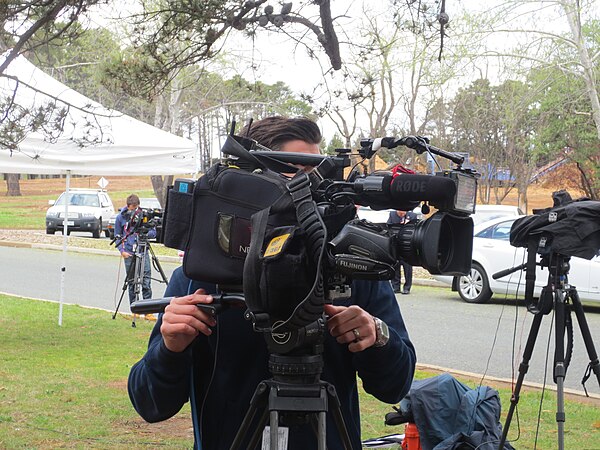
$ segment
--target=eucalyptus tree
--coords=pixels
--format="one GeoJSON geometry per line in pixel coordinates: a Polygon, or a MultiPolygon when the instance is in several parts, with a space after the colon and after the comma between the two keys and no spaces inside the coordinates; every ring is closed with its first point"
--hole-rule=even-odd
{"type": "MultiPolygon", "coordinates": [[[[593,122],[597,139],[600,140],[600,87],[598,71],[600,70],[600,39],[598,39],[598,23],[600,19],[600,2],[595,0],[510,0],[486,9],[479,18],[487,24],[487,34],[492,38],[488,41],[495,44],[479,55],[484,58],[497,57],[504,61],[511,59],[519,62],[524,79],[531,69],[547,69],[568,75],[571,80],[581,80],[576,83],[580,96],[587,98],[587,105],[580,104],[583,108],[580,112],[588,114],[593,122]]],[[[562,150],[556,147],[557,152],[562,150]]]]}
{"type": "Polygon", "coordinates": [[[531,94],[528,86],[523,82],[508,80],[497,86],[492,85],[488,79],[480,79],[461,89],[449,103],[451,118],[450,124],[456,147],[460,149],[466,149],[473,160],[473,164],[481,175],[479,182],[479,202],[490,203],[493,195],[495,203],[499,204],[515,185],[519,187],[521,202],[526,198],[526,188],[533,169],[533,158],[528,145],[532,135],[532,119],[529,113],[531,107],[538,99],[531,94]],[[500,176],[504,169],[510,175],[505,178],[500,176]]]}
{"type": "Polygon", "coordinates": [[[540,69],[530,72],[529,81],[538,90],[538,100],[531,111],[535,119],[535,133],[533,143],[533,149],[540,162],[548,163],[558,158],[566,157],[576,165],[579,175],[578,179],[562,180],[561,184],[566,187],[574,187],[584,191],[585,195],[596,200],[600,199],[600,142],[597,137],[595,123],[591,114],[588,97],[582,95],[584,80],[569,73],[555,70],[551,68],[540,69]]]}

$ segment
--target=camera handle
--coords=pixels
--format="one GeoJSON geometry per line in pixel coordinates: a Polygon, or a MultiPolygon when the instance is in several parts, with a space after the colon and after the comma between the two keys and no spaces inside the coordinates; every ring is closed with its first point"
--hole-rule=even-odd
{"type": "MultiPolygon", "coordinates": [[[[238,304],[245,304],[243,295],[239,294],[210,294],[213,298],[213,302],[209,304],[201,304],[195,305],[200,309],[213,315],[216,315],[227,309],[231,306],[238,304]]],[[[173,297],[163,297],[165,298],[141,300],[135,302],[130,305],[131,311],[136,314],[142,314],[163,313],[165,309],[170,303],[173,297]]]]}

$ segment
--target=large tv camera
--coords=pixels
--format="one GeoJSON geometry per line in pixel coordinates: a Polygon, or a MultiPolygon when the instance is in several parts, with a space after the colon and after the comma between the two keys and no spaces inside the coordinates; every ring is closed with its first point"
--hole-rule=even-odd
{"type": "Polygon", "coordinates": [[[511,246],[527,248],[527,262],[519,266],[501,271],[493,275],[494,279],[502,278],[518,270],[525,269],[526,284],[525,289],[525,302],[530,312],[547,314],[552,308],[552,294],[555,288],[551,282],[543,289],[539,300],[533,297],[536,275],[536,266],[548,267],[550,277],[559,273],[565,278],[570,268],[568,263],[571,257],[580,257],[588,260],[599,254],[600,248],[600,202],[582,198],[574,201],[567,191],[562,190],[552,193],[553,206],[549,208],[534,210],[534,214],[516,220],[511,227],[510,238],[511,246]]]}
{"type": "Polygon", "coordinates": [[[363,175],[352,169],[346,177],[343,172],[350,166],[350,149],[338,150],[336,156],[328,156],[272,151],[247,138],[230,133],[222,150],[225,160],[211,167],[199,180],[177,179],[169,193],[163,226],[165,246],[185,251],[183,270],[189,278],[215,283],[223,293],[243,293],[256,331],[286,332],[300,329],[321,318],[323,305],[349,295],[352,279],[384,280],[393,278],[396,265],[401,258],[434,274],[462,275],[468,273],[471,261],[473,223],[469,215],[474,212],[476,192],[476,173],[461,167],[462,157],[431,146],[427,139],[419,137],[364,139],[358,152],[363,159],[371,158],[380,147],[392,148],[402,145],[448,158],[458,165],[454,170],[443,171],[435,175],[393,174],[363,175]],[[427,215],[430,205],[439,210],[426,220],[396,228],[356,219],[357,205],[380,209],[411,210],[420,204],[427,215]]]}
{"type": "Polygon", "coordinates": [[[163,211],[157,208],[142,208],[140,207],[134,210],[128,223],[126,226],[126,230],[128,234],[136,233],[143,234],[147,234],[151,229],[155,228],[162,223],[163,211]]]}

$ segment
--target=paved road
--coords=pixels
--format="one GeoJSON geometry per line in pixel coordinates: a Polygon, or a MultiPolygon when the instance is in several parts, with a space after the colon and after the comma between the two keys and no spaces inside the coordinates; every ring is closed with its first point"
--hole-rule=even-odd
{"type": "MultiPolygon", "coordinates": [[[[65,303],[85,305],[114,311],[121,295],[125,276],[125,270],[116,250],[113,256],[74,252],[69,251],[67,255],[65,278],[65,303]]],[[[59,301],[62,260],[62,251],[5,247],[0,247],[0,292],[36,298],[59,301]]],[[[163,295],[166,285],[152,280],[153,297],[157,298],[163,295]]],[[[179,264],[162,262],[161,266],[168,277],[179,264]]],[[[129,312],[128,294],[125,294],[119,310],[123,312],[129,312]]],[[[159,274],[153,270],[153,278],[160,278],[159,274]]]]}
{"type": "MultiPolygon", "coordinates": [[[[515,377],[530,330],[533,315],[527,312],[523,306],[516,307],[513,301],[503,307],[503,301],[494,299],[492,304],[476,305],[463,302],[456,294],[447,289],[415,286],[409,296],[398,296],[400,306],[413,342],[416,346],[418,362],[425,364],[438,365],[443,367],[508,379],[512,377],[512,361],[516,361],[515,368],[515,377]],[[516,357],[512,357],[513,337],[515,342],[516,357]]],[[[544,316],[534,347],[529,370],[525,377],[525,382],[543,383],[546,352],[550,331],[554,326],[551,316],[544,316]]],[[[572,359],[565,382],[565,387],[582,391],[581,380],[589,360],[577,322],[574,316],[574,347],[572,359]]],[[[586,317],[596,348],[596,352],[600,354],[600,307],[586,307],[586,317]]],[[[552,376],[554,340],[553,334],[550,343],[550,357],[547,383],[553,384],[552,376]]],[[[589,391],[600,395],[600,387],[594,376],[585,384],[589,391]]]]}
{"type": "MultiPolygon", "coordinates": [[[[505,378],[511,378],[511,361],[522,359],[512,357],[513,337],[524,346],[529,333],[532,315],[525,312],[525,307],[503,306],[499,302],[486,305],[472,305],[461,301],[456,294],[447,289],[415,286],[410,295],[398,295],[398,299],[412,339],[416,346],[419,362],[464,371],[505,378]]],[[[58,300],[62,252],[36,249],[0,247],[0,291],[29,297],[58,300]]],[[[120,295],[123,282],[123,270],[118,257],[68,252],[65,297],[66,303],[80,304],[113,310],[120,295]]],[[[551,316],[544,316],[531,361],[531,367],[525,378],[527,382],[543,383],[544,362],[551,320],[551,316]]],[[[573,360],[565,382],[567,388],[581,390],[580,380],[589,360],[576,320],[573,360]]],[[[600,308],[586,308],[586,316],[597,351],[600,352],[600,308]]],[[[600,394],[598,383],[592,377],[587,384],[589,391],[600,394]]],[[[164,291],[164,285],[153,282],[154,297],[160,297],[164,291]]],[[[168,277],[178,264],[161,262],[168,277]]],[[[128,312],[128,303],[126,295],[119,311],[128,312]]],[[[553,353],[554,343],[553,337],[550,346],[550,360],[553,353]]],[[[550,369],[547,383],[553,385],[550,369]]]]}

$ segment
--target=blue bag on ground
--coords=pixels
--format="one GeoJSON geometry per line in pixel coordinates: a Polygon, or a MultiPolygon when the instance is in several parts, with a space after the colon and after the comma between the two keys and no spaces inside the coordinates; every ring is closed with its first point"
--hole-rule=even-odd
{"type": "MultiPolygon", "coordinates": [[[[496,450],[502,434],[502,427],[499,421],[501,408],[499,394],[495,389],[485,386],[472,389],[459,382],[447,373],[432,378],[414,381],[408,395],[400,404],[401,411],[410,411],[418,429],[423,450],[457,450],[461,449],[496,450]]],[[[505,443],[504,450],[514,450],[510,444],[505,443]]]]}

